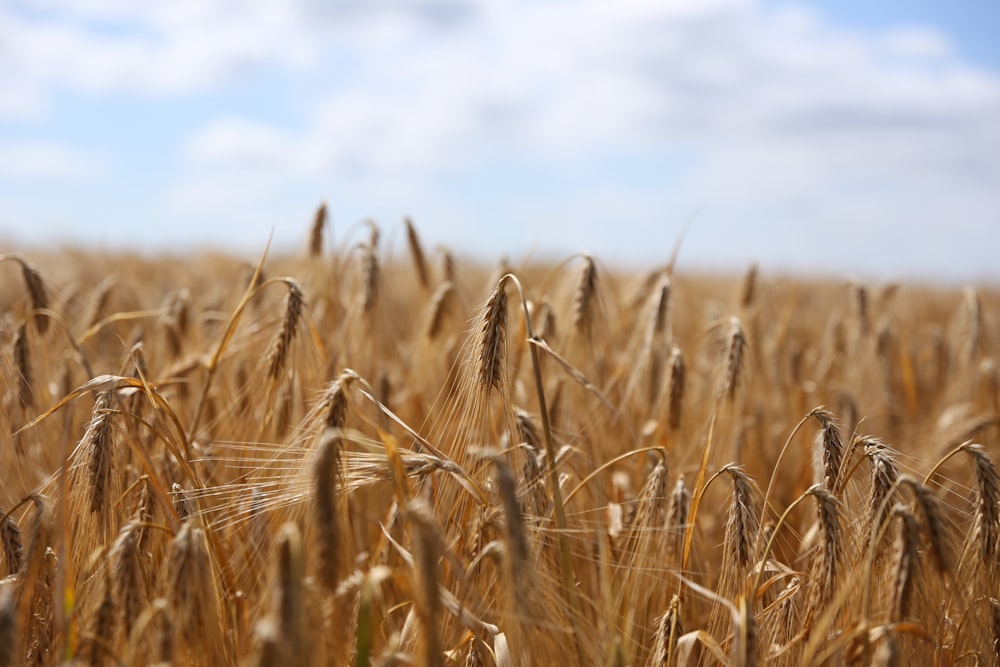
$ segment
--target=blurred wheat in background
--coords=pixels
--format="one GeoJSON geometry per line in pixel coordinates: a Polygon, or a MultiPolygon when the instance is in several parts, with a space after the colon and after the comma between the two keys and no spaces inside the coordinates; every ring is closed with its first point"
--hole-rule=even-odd
{"type": "Polygon", "coordinates": [[[412,221],[390,230],[406,249],[393,249],[372,222],[363,240],[330,241],[324,208],[318,211],[301,255],[263,255],[258,262],[211,254],[188,259],[44,250],[2,256],[0,344],[2,377],[0,665],[509,665],[999,664],[1000,653],[1000,377],[997,370],[999,297],[993,290],[959,292],[913,285],[793,281],[750,267],[744,278],[676,273],[673,260],[644,275],[616,272],[587,254],[557,264],[503,262],[488,267],[425,249],[412,221]]]}

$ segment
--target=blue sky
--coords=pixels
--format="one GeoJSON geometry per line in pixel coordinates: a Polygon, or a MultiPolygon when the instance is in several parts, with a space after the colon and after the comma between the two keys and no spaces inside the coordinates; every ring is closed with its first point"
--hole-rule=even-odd
{"type": "MultiPolygon", "coordinates": [[[[956,53],[971,63],[994,68],[1000,68],[1000,47],[997,42],[997,36],[1000,29],[1000,4],[991,0],[952,0],[948,3],[937,0],[886,0],[875,2],[868,0],[837,0],[808,4],[822,11],[831,19],[847,27],[868,31],[888,30],[901,25],[922,25],[936,29],[949,38],[956,53]]],[[[768,6],[779,7],[787,3],[768,0],[768,6]]]]}
{"type": "Polygon", "coordinates": [[[681,257],[683,267],[741,270],[755,260],[768,272],[810,271],[888,279],[1000,280],[1000,45],[1000,3],[986,1],[784,2],[773,0],[479,0],[291,0],[183,0],[137,3],[126,0],[0,0],[0,238],[27,245],[57,241],[153,252],[211,245],[243,253],[258,253],[273,230],[279,248],[301,248],[313,209],[327,199],[339,240],[369,216],[389,232],[410,214],[427,242],[490,259],[589,251],[611,262],[651,265],[665,260],[686,221],[693,220],[681,257]]]}

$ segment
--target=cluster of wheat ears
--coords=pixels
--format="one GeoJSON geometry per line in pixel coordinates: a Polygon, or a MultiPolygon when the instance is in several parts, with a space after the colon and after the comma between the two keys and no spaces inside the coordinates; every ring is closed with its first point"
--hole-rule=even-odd
{"type": "Polygon", "coordinates": [[[752,269],[742,278],[674,275],[674,260],[644,276],[612,271],[585,254],[554,264],[489,267],[458,263],[445,248],[426,253],[410,221],[393,230],[400,253],[370,224],[334,240],[321,207],[302,256],[264,257],[250,264],[220,255],[156,259],[65,250],[2,255],[0,514],[0,667],[27,665],[624,665],[1000,664],[1000,418],[996,292],[765,278],[752,269]]]}

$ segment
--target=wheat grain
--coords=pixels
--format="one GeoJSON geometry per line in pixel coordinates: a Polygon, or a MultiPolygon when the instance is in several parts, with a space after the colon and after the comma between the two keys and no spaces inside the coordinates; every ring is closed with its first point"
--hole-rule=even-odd
{"type": "Polygon", "coordinates": [[[309,238],[309,255],[314,258],[321,257],[323,250],[323,237],[328,215],[327,205],[325,201],[320,204],[315,213],[310,229],[309,238]]]}
{"type": "Polygon", "coordinates": [[[927,551],[937,571],[941,574],[951,571],[953,558],[950,554],[948,537],[946,529],[946,521],[941,503],[928,486],[906,475],[900,476],[900,482],[907,484],[914,494],[914,506],[921,520],[923,530],[927,544],[927,551]]]}
{"type": "Polygon", "coordinates": [[[653,314],[651,330],[653,337],[660,335],[666,332],[667,330],[672,283],[668,277],[664,277],[655,293],[655,298],[653,306],[653,314]]]}
{"type": "Polygon", "coordinates": [[[326,428],[331,429],[339,429],[344,427],[346,420],[348,403],[347,398],[347,393],[351,386],[358,377],[353,371],[346,370],[334,381],[327,386],[315,410],[319,415],[323,415],[326,428]]]}
{"type": "Polygon", "coordinates": [[[734,317],[730,319],[727,349],[727,356],[724,377],[722,395],[730,400],[734,399],[743,374],[744,356],[746,341],[742,325],[738,319],[734,317]]]}
{"type": "MultiPolygon", "coordinates": [[[[23,280],[29,295],[32,310],[37,311],[46,309],[48,305],[48,298],[45,284],[38,271],[26,262],[22,260],[18,260],[21,267],[23,280]]],[[[44,334],[47,330],[49,321],[47,316],[43,315],[35,318],[36,328],[40,334],[44,334]]]]}
{"type": "Polygon", "coordinates": [[[863,446],[863,451],[868,460],[870,471],[870,489],[865,522],[865,531],[870,539],[875,539],[890,516],[885,512],[882,509],[893,504],[890,494],[895,495],[896,483],[900,476],[898,465],[886,446],[876,438],[866,436],[859,439],[863,446]]]}
{"type": "Polygon", "coordinates": [[[653,648],[650,658],[650,667],[670,667],[670,657],[676,649],[676,639],[684,634],[679,612],[679,597],[675,594],[672,598],[668,608],[660,617],[656,627],[653,648]]]}
{"type": "MultiPolygon", "coordinates": [[[[0,541],[2,541],[4,556],[9,575],[16,575],[20,570],[23,563],[23,550],[20,530],[17,524],[9,517],[6,517],[0,525],[0,541]]],[[[4,514],[3,509],[0,507],[0,515],[4,514]]]]}
{"type": "Polygon", "coordinates": [[[10,667],[15,664],[17,649],[17,622],[12,586],[0,585],[0,667],[10,667]]]}
{"type": "Polygon", "coordinates": [[[844,455],[844,450],[839,427],[833,414],[823,409],[816,409],[810,413],[820,424],[821,430],[816,443],[814,459],[814,473],[817,477],[816,483],[833,492],[839,490],[839,477],[844,455]]]}
{"type": "Polygon", "coordinates": [[[979,545],[979,552],[983,564],[989,568],[994,568],[998,549],[999,548],[1000,530],[1000,479],[992,462],[980,445],[970,444],[961,448],[973,459],[977,483],[977,501],[974,536],[979,545]]]}
{"type": "Polygon", "coordinates": [[[100,667],[106,663],[107,646],[113,643],[115,604],[111,578],[109,574],[105,574],[103,587],[104,591],[102,600],[97,610],[93,630],[93,636],[91,642],[91,650],[89,656],[89,666],[94,667],[100,667]]]}
{"type": "Polygon", "coordinates": [[[291,523],[286,523],[281,528],[277,543],[278,558],[276,592],[276,616],[278,620],[278,628],[285,657],[301,664],[309,664],[309,648],[312,642],[306,642],[305,604],[303,587],[304,567],[301,539],[297,528],[291,523]]]}
{"type": "Polygon", "coordinates": [[[165,590],[171,611],[170,619],[173,630],[173,652],[181,651],[214,663],[219,662],[223,652],[219,644],[218,632],[220,620],[217,606],[219,597],[204,528],[194,526],[193,520],[187,519],[171,543],[168,558],[165,590]]]}
{"type": "Polygon", "coordinates": [[[410,217],[405,217],[404,222],[406,230],[408,245],[417,275],[419,281],[422,288],[428,289],[430,285],[430,273],[420,239],[410,217]]]}
{"type": "Polygon", "coordinates": [[[740,304],[741,308],[745,310],[750,308],[753,304],[757,290],[758,268],[758,264],[751,264],[744,278],[741,290],[740,304]]]}
{"type": "Polygon", "coordinates": [[[855,283],[851,285],[854,301],[854,314],[860,335],[864,337],[868,335],[870,328],[869,297],[867,288],[862,283],[855,283]]]}
{"type": "Polygon", "coordinates": [[[456,267],[454,258],[451,252],[446,248],[441,248],[441,270],[444,281],[456,283],[456,267]]]}
{"type": "Polygon", "coordinates": [[[808,492],[816,501],[818,523],[820,530],[820,547],[818,561],[814,574],[816,583],[813,596],[813,606],[825,605],[835,594],[842,575],[845,546],[841,520],[841,507],[837,500],[828,490],[821,486],[814,485],[808,492]]]}
{"type": "Polygon", "coordinates": [[[319,579],[329,592],[334,592],[339,582],[340,570],[341,537],[337,512],[337,500],[340,454],[342,443],[337,431],[330,429],[324,434],[317,449],[314,471],[314,492],[315,522],[319,539],[319,579]]]}
{"type": "Polygon", "coordinates": [[[422,500],[413,500],[407,507],[407,519],[414,530],[414,569],[417,593],[416,601],[421,630],[421,647],[420,664],[431,667],[444,665],[439,634],[439,626],[442,607],[438,590],[438,562],[441,552],[439,532],[430,507],[422,500]]]}
{"type": "Polygon", "coordinates": [[[529,543],[522,510],[517,498],[515,481],[508,465],[497,457],[494,461],[499,496],[502,504],[505,519],[504,528],[505,561],[508,585],[520,613],[526,613],[531,606],[532,576],[532,569],[529,543]]]}
{"type": "Polygon", "coordinates": [[[377,251],[379,234],[376,226],[372,223],[370,241],[362,246],[361,250],[362,278],[362,311],[367,316],[373,315],[379,297],[380,268],[377,251]]]}
{"type": "Polygon", "coordinates": [[[449,281],[445,281],[438,288],[432,296],[428,306],[429,315],[426,320],[425,332],[424,334],[427,339],[433,341],[437,339],[440,334],[445,319],[448,311],[449,305],[454,298],[455,290],[454,284],[449,281]]]}
{"type": "Polygon", "coordinates": [[[174,509],[179,519],[183,522],[194,514],[194,507],[193,502],[188,493],[180,483],[175,482],[171,486],[171,493],[173,497],[173,501],[174,509]]]}
{"type": "Polygon", "coordinates": [[[588,339],[590,337],[595,316],[598,277],[596,265],[592,257],[584,255],[581,269],[574,293],[572,322],[574,329],[588,339]]]}
{"type": "Polygon", "coordinates": [[[647,531],[653,527],[662,525],[665,514],[665,506],[667,502],[667,483],[668,471],[666,457],[661,455],[656,463],[650,471],[637,499],[638,506],[636,518],[636,523],[638,531],[647,531]]]}
{"type": "Polygon", "coordinates": [[[297,283],[290,279],[285,279],[288,290],[284,314],[281,326],[271,343],[267,356],[268,375],[273,379],[278,378],[284,368],[291,345],[296,335],[304,303],[304,296],[297,283]]]}
{"type": "Polygon", "coordinates": [[[13,346],[13,354],[17,370],[18,400],[22,407],[29,408],[34,405],[34,393],[32,383],[32,377],[26,326],[22,323],[16,331],[13,346]]]}
{"type": "Polygon", "coordinates": [[[899,520],[899,530],[894,551],[894,559],[892,570],[894,574],[890,612],[890,620],[897,622],[904,620],[908,614],[913,591],[918,554],[919,532],[919,527],[916,519],[905,506],[896,505],[892,512],[899,520]]]}
{"type": "Polygon", "coordinates": [[[731,463],[722,469],[731,476],[733,486],[731,501],[726,525],[725,538],[727,553],[731,554],[741,568],[749,567],[756,549],[755,542],[758,531],[758,510],[754,499],[757,493],[752,479],[738,466],[731,463]]]}
{"type": "Polygon", "coordinates": [[[96,397],[91,419],[80,445],[81,450],[87,453],[89,478],[90,512],[99,514],[103,512],[107,503],[108,489],[113,472],[114,461],[112,448],[113,444],[111,436],[111,415],[110,406],[112,396],[110,392],[102,392],[96,397]]]}
{"type": "Polygon", "coordinates": [[[484,307],[481,319],[481,333],[477,347],[479,351],[478,379],[481,387],[487,390],[491,388],[499,389],[503,380],[503,366],[505,354],[507,329],[507,299],[505,289],[505,281],[501,279],[484,307]]]}
{"type": "Polygon", "coordinates": [[[139,615],[144,606],[144,591],[145,587],[140,570],[139,533],[139,526],[133,522],[123,528],[110,553],[110,561],[114,576],[112,580],[115,601],[119,612],[119,621],[127,636],[131,631],[133,622],[139,615]]]}
{"type": "Polygon", "coordinates": [[[966,289],[964,295],[964,301],[967,314],[966,319],[967,323],[966,326],[965,357],[971,363],[975,362],[980,350],[982,337],[982,311],[979,297],[975,290],[971,289],[966,289]]]}
{"type": "Polygon", "coordinates": [[[666,522],[669,537],[668,542],[668,553],[675,559],[679,557],[682,552],[684,536],[686,529],[691,500],[690,493],[684,482],[684,476],[680,474],[671,494],[666,522]]]}
{"type": "Polygon", "coordinates": [[[0,285],[0,372],[6,379],[0,423],[12,446],[0,449],[0,499],[12,512],[0,516],[0,665],[111,664],[120,665],[467,664],[842,664],[992,662],[999,652],[1000,483],[993,462],[998,435],[996,289],[986,284],[963,296],[950,288],[906,285],[891,293],[785,277],[763,284],[754,265],[741,278],[686,275],[664,266],[641,275],[602,269],[586,256],[562,285],[561,263],[507,262],[480,312],[460,312],[491,266],[461,262],[444,249],[431,267],[417,239],[408,254],[381,253],[374,224],[359,246],[324,243],[316,219],[303,253],[272,253],[256,268],[223,255],[199,254],[196,261],[40,249],[47,285],[30,265],[11,284],[0,285]],[[742,443],[744,468],[720,465],[720,444],[742,443]],[[525,312],[507,310],[507,281],[516,282],[525,312]],[[787,427],[806,413],[817,425],[806,439],[787,427]],[[521,363],[540,348],[561,363],[521,363]],[[753,480],[769,477],[766,508],[753,480]],[[732,480],[730,489],[710,486],[717,476],[732,480]],[[40,335],[47,321],[59,335],[40,335]],[[739,319],[722,318],[729,303],[739,319]]]}
{"type": "Polygon", "coordinates": [[[679,347],[673,346],[670,361],[670,373],[668,397],[669,404],[668,417],[668,426],[675,431],[680,428],[683,411],[683,405],[685,389],[685,377],[686,369],[683,355],[679,347]]]}

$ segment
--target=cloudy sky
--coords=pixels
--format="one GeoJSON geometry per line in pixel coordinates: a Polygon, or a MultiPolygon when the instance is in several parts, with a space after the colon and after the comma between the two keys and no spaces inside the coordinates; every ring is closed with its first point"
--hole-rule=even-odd
{"type": "Polygon", "coordinates": [[[584,249],[613,262],[663,262],[685,224],[691,222],[681,257],[682,266],[742,269],[755,260],[767,271],[817,270],[885,279],[912,277],[1000,281],[1000,3],[993,0],[837,0],[802,2],[759,0],[149,0],[0,0],[0,239],[35,245],[58,240],[151,251],[209,245],[246,253],[260,251],[272,230],[279,248],[301,247],[314,208],[326,198],[339,239],[371,216],[398,245],[401,216],[412,215],[426,242],[484,256],[564,255],[584,249]]]}

